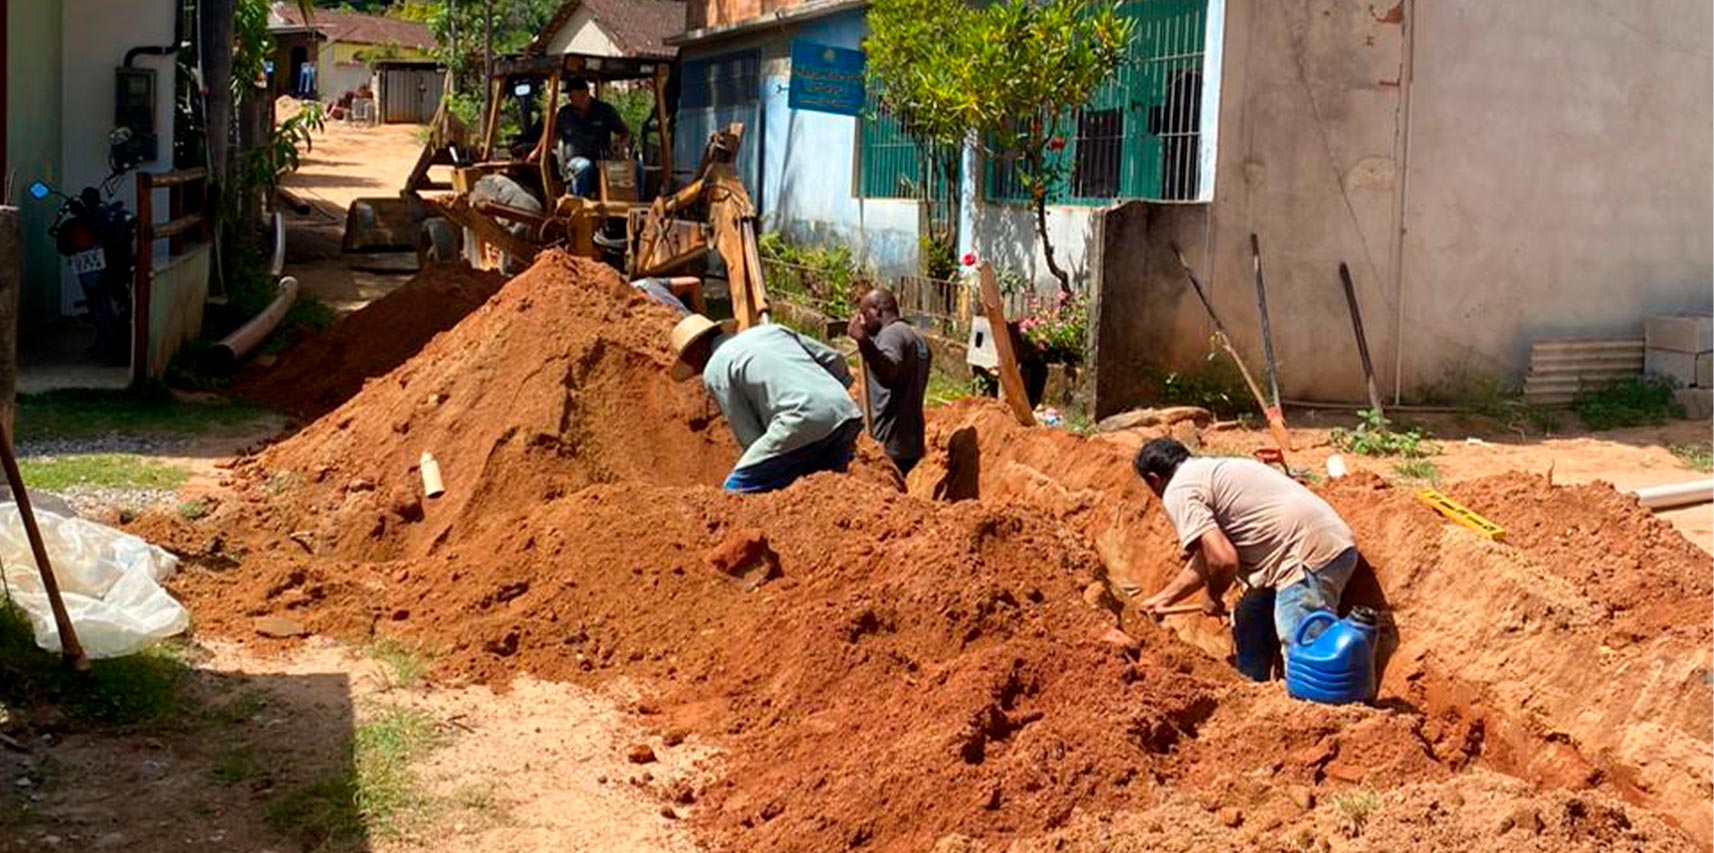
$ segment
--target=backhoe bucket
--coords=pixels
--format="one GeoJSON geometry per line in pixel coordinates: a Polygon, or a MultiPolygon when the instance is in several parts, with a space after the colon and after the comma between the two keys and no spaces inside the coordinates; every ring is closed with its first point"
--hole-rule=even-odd
{"type": "Polygon", "coordinates": [[[416,249],[421,222],[429,216],[427,209],[418,201],[401,197],[372,197],[356,199],[349,205],[342,247],[344,252],[408,252],[416,249]]]}

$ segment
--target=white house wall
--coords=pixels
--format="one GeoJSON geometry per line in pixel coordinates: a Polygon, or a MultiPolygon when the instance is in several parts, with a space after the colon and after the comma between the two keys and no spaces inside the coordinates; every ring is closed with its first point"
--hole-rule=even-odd
{"type": "MultiPolygon", "coordinates": [[[[126,51],[133,47],[169,45],[173,41],[175,0],[65,0],[63,7],[62,128],[63,187],[72,194],[86,186],[97,184],[107,177],[108,136],[114,127],[115,69],[122,65],[126,51]]],[[[156,69],[156,120],[159,159],[142,165],[144,171],[170,171],[172,164],[175,59],[171,56],[140,55],[135,65],[156,69]]],[[[67,314],[77,313],[75,302],[82,299],[81,289],[67,267],[62,269],[61,308],[67,314]]],[[[134,211],[136,206],[135,185],[129,174],[115,184],[115,195],[134,211]]],[[[156,192],[154,202],[160,210],[167,204],[167,191],[156,192]]]]}
{"type": "Polygon", "coordinates": [[[621,56],[620,50],[594,20],[592,14],[587,7],[579,6],[566,24],[559,29],[549,41],[545,52],[552,54],[574,53],[603,56],[621,56]]]}

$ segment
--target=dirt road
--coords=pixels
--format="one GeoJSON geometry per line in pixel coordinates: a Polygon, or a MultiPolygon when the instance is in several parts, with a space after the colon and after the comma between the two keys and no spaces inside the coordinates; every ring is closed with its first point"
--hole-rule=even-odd
{"type": "Polygon", "coordinates": [[[350,202],[358,197],[397,196],[422,150],[419,125],[353,126],[331,120],[324,131],[316,135],[311,149],[303,154],[302,166],[285,180],[285,187],[313,207],[309,215],[288,214],[287,272],[297,278],[307,293],[332,307],[340,315],[348,314],[400,286],[414,270],[414,259],[395,256],[347,256],[340,253],[346,214],[350,202]]]}

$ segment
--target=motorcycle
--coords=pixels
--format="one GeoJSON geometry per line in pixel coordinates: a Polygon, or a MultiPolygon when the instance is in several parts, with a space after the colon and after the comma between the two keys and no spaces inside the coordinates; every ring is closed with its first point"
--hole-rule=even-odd
{"type": "Polygon", "coordinates": [[[131,354],[132,281],[135,265],[136,220],[121,201],[112,199],[112,185],[123,172],[115,172],[98,187],[86,187],[76,196],[69,196],[43,181],[34,181],[28,191],[38,202],[55,196],[63,201],[48,232],[55,240],[57,252],[67,258],[85,297],[76,304],[90,312],[98,334],[90,352],[106,364],[128,364],[131,354]]]}

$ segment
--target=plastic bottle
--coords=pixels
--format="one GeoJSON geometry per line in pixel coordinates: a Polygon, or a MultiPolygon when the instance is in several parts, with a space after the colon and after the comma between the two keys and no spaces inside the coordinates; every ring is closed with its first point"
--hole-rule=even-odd
{"type": "Polygon", "coordinates": [[[1330,611],[1314,611],[1301,623],[1286,653],[1286,685],[1290,696],[1326,704],[1366,703],[1372,700],[1376,689],[1375,656],[1378,635],[1376,612],[1366,607],[1355,607],[1343,621],[1330,611]],[[1311,639],[1310,634],[1317,629],[1325,629],[1311,639]]]}

